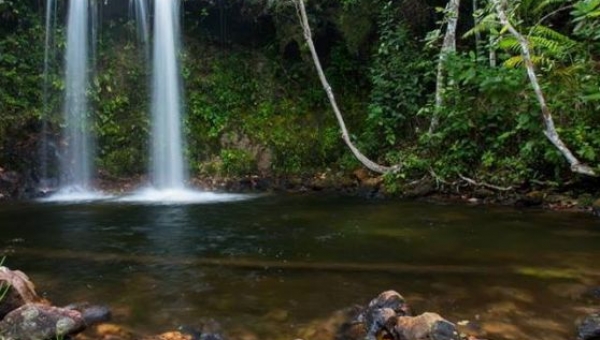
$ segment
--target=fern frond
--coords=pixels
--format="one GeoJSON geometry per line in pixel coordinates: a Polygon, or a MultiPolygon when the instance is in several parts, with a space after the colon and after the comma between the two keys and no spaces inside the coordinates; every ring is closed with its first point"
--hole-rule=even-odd
{"type": "Polygon", "coordinates": [[[547,26],[541,25],[537,25],[532,27],[530,31],[530,35],[534,35],[548,38],[569,46],[574,46],[578,43],[569,37],[547,26]]]}
{"type": "MultiPolygon", "coordinates": [[[[522,56],[523,55],[516,55],[504,61],[503,65],[508,68],[514,68],[519,67],[523,64],[524,60],[522,56]]],[[[536,67],[553,64],[551,60],[542,56],[537,55],[531,57],[532,62],[536,67]]]]}
{"type": "Polygon", "coordinates": [[[574,1],[570,0],[543,0],[533,9],[534,13],[540,13],[547,9],[549,7],[554,6],[558,7],[559,5],[571,3],[574,1]]]}
{"type": "Polygon", "coordinates": [[[464,34],[463,33],[463,38],[467,38],[472,36],[478,33],[485,33],[497,28],[501,26],[500,25],[495,14],[496,13],[491,13],[484,16],[479,19],[478,24],[464,34]]]}
{"type": "Polygon", "coordinates": [[[500,39],[498,43],[498,47],[512,52],[518,54],[521,52],[521,47],[519,42],[515,37],[511,36],[506,36],[501,39],[500,39]]]}
{"type": "Polygon", "coordinates": [[[540,36],[530,36],[529,39],[531,48],[545,51],[546,52],[551,55],[557,56],[563,54],[566,50],[565,46],[554,40],[545,38],[540,36]]]}
{"type": "Polygon", "coordinates": [[[508,68],[515,68],[520,66],[523,62],[523,58],[521,55],[517,55],[510,58],[505,61],[504,61],[503,65],[508,68]]]}

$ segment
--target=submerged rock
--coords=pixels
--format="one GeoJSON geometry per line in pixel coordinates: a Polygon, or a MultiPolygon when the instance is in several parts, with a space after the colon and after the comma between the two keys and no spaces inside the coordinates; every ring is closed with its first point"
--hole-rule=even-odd
{"type": "Polygon", "coordinates": [[[579,325],[577,331],[577,340],[600,340],[600,312],[596,312],[598,313],[593,313],[584,318],[582,322],[579,325]]]}
{"type": "Polygon", "coordinates": [[[71,310],[75,310],[81,313],[81,314],[87,326],[91,325],[108,322],[111,320],[111,312],[109,308],[105,306],[93,305],[86,303],[76,303],[63,307],[66,309],[71,310]]]}
{"type": "Polygon", "coordinates": [[[439,314],[427,312],[414,317],[406,316],[401,316],[396,319],[394,324],[388,325],[387,331],[393,340],[459,340],[459,335],[455,325],[441,317],[439,314]]]}
{"type": "Polygon", "coordinates": [[[41,340],[62,338],[65,336],[75,334],[84,330],[86,325],[83,317],[79,311],[55,307],[42,304],[28,304],[10,312],[0,323],[0,339],[5,340],[41,340]]]}
{"type": "Polygon", "coordinates": [[[34,285],[24,273],[20,271],[13,271],[6,267],[0,267],[0,296],[4,296],[0,303],[0,320],[4,318],[10,312],[28,303],[41,303],[43,300],[36,294],[34,285]]]}

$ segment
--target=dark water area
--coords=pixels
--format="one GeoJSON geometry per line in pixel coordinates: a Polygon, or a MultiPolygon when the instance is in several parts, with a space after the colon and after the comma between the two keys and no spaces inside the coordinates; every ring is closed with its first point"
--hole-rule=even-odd
{"type": "Polygon", "coordinates": [[[59,305],[80,301],[107,304],[114,310],[116,322],[150,333],[170,330],[182,325],[196,325],[209,318],[219,321],[228,331],[253,332],[261,339],[293,339],[320,319],[325,319],[336,310],[356,304],[365,304],[383,290],[395,289],[406,298],[416,312],[435,311],[452,321],[475,320],[495,339],[533,338],[556,339],[574,339],[576,319],[594,307],[600,307],[600,301],[585,292],[600,285],[600,223],[589,215],[492,207],[445,205],[398,201],[382,201],[330,196],[272,195],[241,201],[205,204],[161,205],[106,202],[79,204],[53,203],[13,203],[0,205],[0,249],[7,254],[6,266],[26,272],[37,286],[37,291],[59,305]]]}

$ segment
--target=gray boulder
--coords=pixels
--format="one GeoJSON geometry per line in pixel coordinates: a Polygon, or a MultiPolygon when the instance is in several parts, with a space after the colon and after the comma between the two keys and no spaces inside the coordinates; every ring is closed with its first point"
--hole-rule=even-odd
{"type": "Polygon", "coordinates": [[[598,313],[593,313],[585,317],[578,327],[577,332],[577,340],[600,340],[600,312],[596,312],[598,313]]]}
{"type": "Polygon", "coordinates": [[[0,323],[0,340],[42,340],[62,338],[68,335],[72,335],[80,332],[84,330],[86,326],[83,316],[79,311],[61,308],[40,304],[27,304],[9,313],[0,323]]]}

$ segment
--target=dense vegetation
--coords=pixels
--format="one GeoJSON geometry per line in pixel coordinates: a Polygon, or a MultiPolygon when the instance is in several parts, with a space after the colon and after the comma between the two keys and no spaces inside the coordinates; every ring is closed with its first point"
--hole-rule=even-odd
{"type": "MultiPolygon", "coordinates": [[[[435,107],[436,71],[446,21],[445,1],[313,0],[306,1],[318,51],[357,147],[381,164],[401,164],[401,170],[386,177],[391,187],[428,176],[444,183],[467,177],[483,182],[505,186],[541,181],[559,183],[577,178],[561,154],[546,137],[539,104],[529,82],[518,42],[500,26],[491,1],[463,1],[460,8],[456,51],[446,57],[442,107],[435,107]],[[439,116],[439,124],[434,131],[428,131],[434,114],[439,116]]],[[[340,132],[315,72],[292,1],[253,0],[219,1],[185,0],[184,5],[184,50],[181,56],[185,81],[187,153],[194,175],[284,175],[311,174],[328,171],[349,173],[360,166],[340,140],[340,132]]],[[[540,83],[562,139],[580,160],[600,171],[600,22],[600,0],[520,0],[506,9],[513,25],[527,37],[540,83]]],[[[38,1],[0,1],[0,166],[36,176],[40,166],[37,153],[44,118],[49,126],[49,134],[56,136],[60,131],[61,110],[63,29],[60,18],[64,16],[64,8],[59,8],[56,49],[50,57],[51,72],[45,92],[42,74],[44,54],[44,12],[38,1]]],[[[144,173],[147,161],[148,110],[148,76],[143,49],[138,42],[124,1],[110,1],[104,6],[95,80],[89,92],[93,102],[99,171],[107,177],[126,177],[144,173]]]]}

